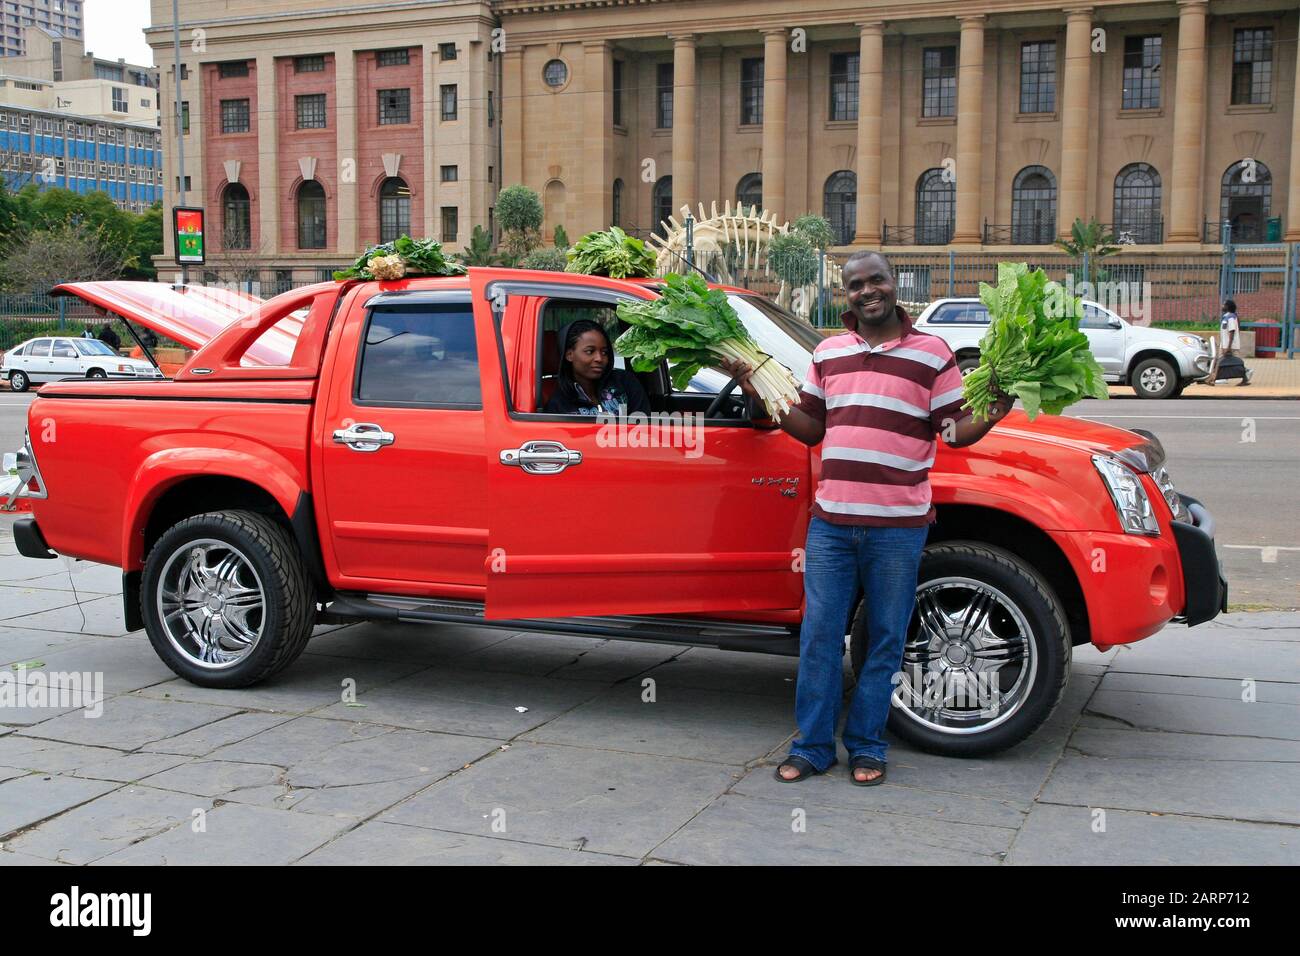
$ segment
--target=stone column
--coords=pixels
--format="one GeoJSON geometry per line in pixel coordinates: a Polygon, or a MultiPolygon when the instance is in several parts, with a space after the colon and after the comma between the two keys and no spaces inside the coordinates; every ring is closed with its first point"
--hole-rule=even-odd
{"type": "Polygon", "coordinates": [[[853,244],[879,246],[881,239],[881,152],[883,117],[883,22],[859,23],[860,38],[859,94],[858,113],[856,227],[853,244]]]}
{"type": "Polygon", "coordinates": [[[1285,240],[1289,242],[1300,242],[1300,67],[1297,67],[1295,83],[1293,85],[1293,112],[1291,134],[1290,165],[1288,183],[1288,198],[1285,240]]]}
{"type": "Polygon", "coordinates": [[[689,204],[693,209],[698,201],[697,132],[696,36],[692,34],[672,36],[674,47],[673,76],[672,179],[672,214],[681,219],[680,211],[683,204],[689,204]]]}
{"type": "Polygon", "coordinates": [[[1203,134],[1205,113],[1206,33],[1207,1],[1203,0],[1181,0],[1179,7],[1179,22],[1171,184],[1170,225],[1166,242],[1196,243],[1201,241],[1202,221],[1202,176],[1203,134]]]}
{"type": "Polygon", "coordinates": [[[786,148],[787,74],[787,32],[784,28],[763,31],[764,47],[763,125],[762,134],[762,186],[764,207],[774,215],[779,223],[784,222],[786,214],[786,148]]]}
{"type": "Polygon", "coordinates": [[[278,147],[278,132],[279,110],[274,55],[269,53],[256,57],[257,112],[256,117],[258,140],[258,175],[260,235],[266,246],[261,252],[267,255],[278,255],[283,248],[296,248],[296,241],[291,233],[288,243],[284,241],[279,204],[280,192],[279,187],[280,157],[278,147]]]}
{"type": "Polygon", "coordinates": [[[501,115],[498,120],[503,124],[503,155],[501,159],[502,167],[500,185],[503,187],[523,182],[525,143],[523,113],[525,108],[523,74],[523,51],[520,47],[509,46],[503,54],[503,90],[501,100],[501,115]]]}
{"type": "Polygon", "coordinates": [[[1089,111],[1091,56],[1090,43],[1092,7],[1066,10],[1067,27],[1061,113],[1062,117],[1062,153],[1058,194],[1057,232],[1061,237],[1069,238],[1075,218],[1086,218],[1087,204],[1087,175],[1090,141],[1092,134],[1089,123],[1089,111]]]}
{"type": "MultiPolygon", "coordinates": [[[[572,240],[589,231],[609,228],[612,214],[613,97],[612,43],[605,40],[584,42],[583,81],[584,85],[583,99],[585,138],[582,192],[578,221],[572,240]]],[[[676,166],[676,147],[677,127],[674,123],[674,166],[676,166]]],[[[674,171],[674,188],[677,181],[674,171]]]]}
{"type": "Polygon", "coordinates": [[[357,131],[359,119],[357,109],[355,58],[353,50],[346,48],[335,50],[335,106],[334,115],[337,131],[337,197],[338,249],[346,255],[355,255],[361,251],[359,244],[359,181],[362,164],[358,149],[357,131]]]}
{"type": "Polygon", "coordinates": [[[959,17],[961,26],[958,73],[958,103],[955,229],[953,243],[982,243],[982,212],[981,208],[984,28],[985,15],[959,17]]]}
{"type": "MultiPolygon", "coordinates": [[[[437,72],[438,56],[438,42],[430,41],[423,46],[421,109],[422,148],[424,156],[422,180],[420,184],[422,195],[421,213],[422,235],[440,240],[442,236],[439,215],[440,204],[437,155],[440,106],[437,72]]],[[[468,219],[469,226],[472,230],[472,219],[468,219]]],[[[472,174],[466,170],[467,177],[472,174]]]]}

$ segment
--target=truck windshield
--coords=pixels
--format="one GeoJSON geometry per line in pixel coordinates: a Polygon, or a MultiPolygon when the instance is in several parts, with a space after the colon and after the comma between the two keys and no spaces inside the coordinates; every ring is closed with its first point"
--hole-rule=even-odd
{"type": "Polygon", "coordinates": [[[818,330],[769,300],[757,295],[728,294],[729,300],[760,348],[782,363],[801,381],[805,379],[813,351],[824,338],[818,330]]]}

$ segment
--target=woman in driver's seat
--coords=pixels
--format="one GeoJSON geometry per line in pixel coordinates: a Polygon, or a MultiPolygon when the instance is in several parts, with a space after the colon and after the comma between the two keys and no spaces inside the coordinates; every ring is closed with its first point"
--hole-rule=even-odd
{"type": "Polygon", "coordinates": [[[614,354],[611,342],[603,327],[595,321],[582,319],[571,323],[560,331],[561,355],[556,390],[544,407],[545,413],[595,416],[599,414],[615,415],[633,412],[650,413],[649,400],[644,388],[631,371],[614,367],[614,354]]]}

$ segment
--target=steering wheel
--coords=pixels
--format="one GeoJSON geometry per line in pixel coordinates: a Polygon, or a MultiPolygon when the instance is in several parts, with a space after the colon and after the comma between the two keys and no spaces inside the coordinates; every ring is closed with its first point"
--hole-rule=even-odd
{"type": "MultiPolygon", "coordinates": [[[[727,384],[717,395],[705,412],[705,419],[710,419],[718,417],[718,413],[726,403],[734,398],[733,394],[739,384],[738,376],[731,378],[727,384]]],[[[749,412],[750,400],[748,396],[743,396],[744,400],[739,409],[739,414],[733,417],[741,418],[749,412]]]]}

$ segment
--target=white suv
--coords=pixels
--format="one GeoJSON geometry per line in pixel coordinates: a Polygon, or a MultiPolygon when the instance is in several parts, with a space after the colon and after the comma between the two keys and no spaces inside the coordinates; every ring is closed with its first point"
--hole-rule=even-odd
{"type": "MultiPolygon", "coordinates": [[[[1163,399],[1179,396],[1186,385],[1204,379],[1210,368],[1210,352],[1205,340],[1192,334],[1133,325],[1097,303],[1085,301],[1080,328],[1088,337],[1091,351],[1102,368],[1108,383],[1132,385],[1139,398],[1163,399]]],[[[976,298],[940,298],[928,305],[915,321],[915,329],[942,337],[953,350],[963,375],[979,365],[979,342],[989,327],[988,309],[976,298]]]]}
{"type": "Polygon", "coordinates": [[[162,379],[162,375],[153,365],[141,359],[121,357],[102,341],[81,337],[44,337],[28,340],[0,357],[0,377],[7,378],[13,391],[24,392],[35,382],[44,382],[76,377],[96,379],[162,379]]]}

